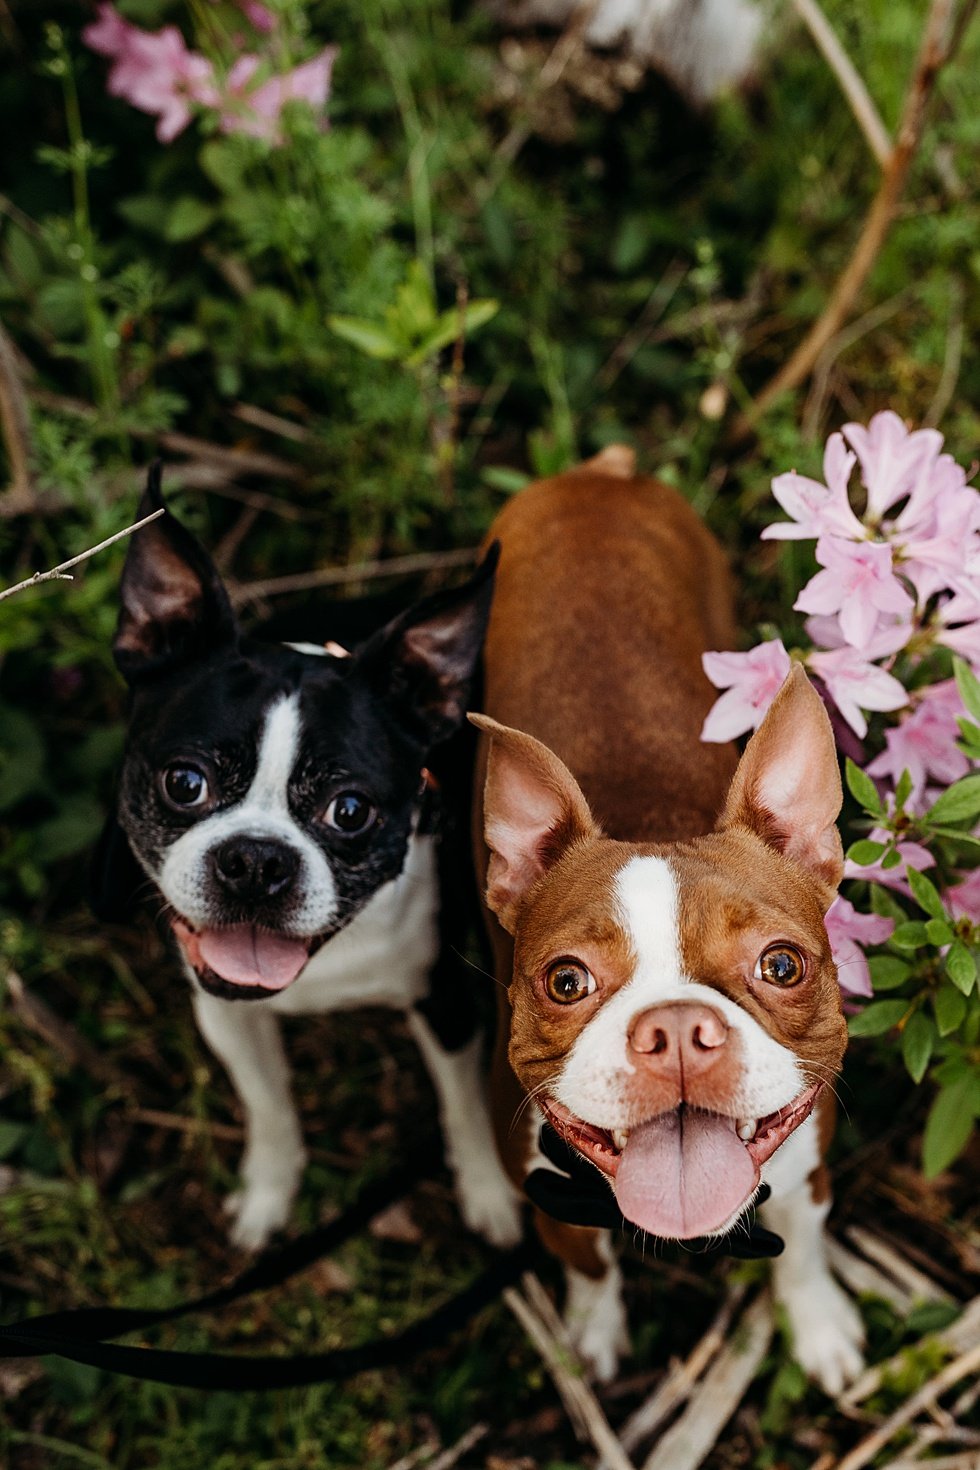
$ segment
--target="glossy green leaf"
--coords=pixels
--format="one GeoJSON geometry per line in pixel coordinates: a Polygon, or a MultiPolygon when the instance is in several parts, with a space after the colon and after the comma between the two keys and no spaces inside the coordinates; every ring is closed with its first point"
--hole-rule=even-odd
{"type": "Polygon", "coordinates": [[[883,813],[883,806],[874,782],[849,756],[846,761],[845,770],[847,786],[854,797],[864,809],[877,816],[883,813]]]}
{"type": "Polygon", "coordinates": [[[951,985],[944,984],[931,997],[939,1035],[946,1036],[956,1031],[961,1025],[967,1013],[967,1002],[963,994],[951,985]]]}
{"type": "Polygon", "coordinates": [[[902,1033],[902,1055],[907,1069],[914,1082],[920,1083],[925,1075],[931,1058],[936,1037],[936,1028],[931,1020],[921,1011],[917,1011],[909,1020],[902,1033]]]}
{"type": "Polygon", "coordinates": [[[980,814],[980,774],[965,776],[943,792],[926,815],[927,822],[949,823],[969,819],[980,814]]]}
{"type": "Polygon", "coordinates": [[[875,1036],[880,1035],[891,1029],[901,1021],[908,1011],[909,1005],[906,1000],[897,999],[872,1002],[850,1018],[848,1023],[849,1035],[854,1036],[875,1036]]]}
{"type": "Polygon", "coordinates": [[[977,974],[977,965],[973,952],[958,940],[952,944],[946,959],[946,971],[951,981],[963,995],[968,995],[973,988],[977,974]]]}
{"type": "Polygon", "coordinates": [[[905,982],[911,973],[911,967],[908,962],[895,955],[884,954],[871,956],[868,961],[873,987],[876,992],[896,989],[905,982]]]}
{"type": "Polygon", "coordinates": [[[928,1178],[935,1177],[951,1164],[967,1145],[973,1130],[976,1101],[977,1079],[968,1076],[943,1088],[936,1097],[930,1109],[923,1137],[923,1170],[928,1178]]]}

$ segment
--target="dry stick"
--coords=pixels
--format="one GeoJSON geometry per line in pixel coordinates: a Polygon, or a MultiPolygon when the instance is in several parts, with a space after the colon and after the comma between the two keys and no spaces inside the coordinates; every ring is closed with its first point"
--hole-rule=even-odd
{"type": "MultiPolygon", "coordinates": [[[[680,1405],[688,1399],[698,1379],[723,1346],[727,1338],[733,1317],[743,1301],[747,1291],[746,1283],[739,1283],[731,1289],[719,1311],[703,1336],[685,1360],[676,1364],[659,1384],[651,1396],[629,1416],[619,1431],[619,1438],[627,1452],[631,1453],[645,1440],[652,1436],[680,1405]]],[[[597,1470],[609,1470],[603,1464],[597,1470]]]]}
{"type": "Polygon", "coordinates": [[[901,1286],[876,1265],[855,1254],[836,1239],[828,1238],[827,1247],[828,1259],[833,1270],[854,1295],[870,1294],[878,1296],[890,1304],[899,1317],[904,1317],[910,1312],[914,1304],[913,1296],[905,1287],[901,1286]]]}
{"type": "Polygon", "coordinates": [[[898,1459],[888,1462],[881,1470],[980,1470],[980,1450],[970,1450],[949,1455],[931,1458],[927,1461],[917,1457],[909,1457],[904,1454],[898,1459]]]}
{"type": "Polygon", "coordinates": [[[841,356],[863,337],[881,326],[904,306],[912,293],[910,288],[905,288],[884,302],[870,309],[841,330],[824,349],[814,367],[812,386],[808,395],[803,416],[803,436],[808,439],[815,438],[827,395],[830,375],[841,356]]]}
{"type": "Polygon", "coordinates": [[[313,441],[315,436],[307,427],[251,404],[240,402],[231,409],[232,416],[252,426],[297,443],[308,443],[313,441]]]}
{"type": "Polygon", "coordinates": [[[916,1267],[888,1242],[866,1228],[854,1225],[846,1231],[847,1239],[857,1246],[869,1260],[880,1266],[901,1286],[912,1293],[914,1298],[930,1302],[954,1303],[954,1297],[926,1274],[916,1267]]]}
{"type": "MultiPolygon", "coordinates": [[[[923,1341],[939,1345],[954,1354],[968,1350],[980,1337],[980,1295],[969,1302],[958,1319],[940,1332],[928,1335],[923,1341]]],[[[845,1409],[854,1407],[870,1397],[890,1374],[900,1371],[906,1364],[907,1354],[903,1349],[884,1362],[867,1369],[853,1385],[845,1391],[838,1401],[839,1406],[845,1409]]]]}
{"type": "Polygon", "coordinates": [[[892,140],[862,78],[848,56],[816,0],[791,0],[794,6],[834,74],[874,155],[883,169],[887,167],[893,148],[892,140]]]}
{"type": "MultiPolygon", "coordinates": [[[[764,412],[784,393],[796,387],[807,377],[825,347],[842,326],[882,247],[905,187],[911,164],[922,136],[925,110],[941,68],[954,50],[948,39],[954,0],[931,0],[918,57],[906,94],[897,139],[848,264],[840,275],[823,312],[789,359],[763,389],[733,427],[734,439],[743,439],[764,412]]],[[[967,0],[965,10],[972,10],[978,0],[967,0]]]]}
{"type": "MultiPolygon", "coordinates": [[[[589,1438],[599,1453],[614,1470],[635,1470],[608,1423],[601,1407],[578,1365],[573,1366],[574,1356],[553,1325],[549,1326],[542,1314],[516,1288],[508,1288],[503,1292],[504,1301],[522,1326],[541,1357],[577,1430],[589,1438]]],[[[545,1293],[537,1280],[526,1275],[524,1279],[525,1290],[530,1289],[539,1299],[545,1293]]]]}
{"type": "Polygon", "coordinates": [[[0,324],[0,420],[11,472],[11,481],[3,496],[7,512],[19,513],[33,508],[33,495],[31,477],[31,430],[28,405],[12,340],[0,324]]]}
{"type": "Polygon", "coordinates": [[[835,1470],[862,1470],[893,1437],[897,1432],[911,1422],[922,1410],[927,1408],[944,1393],[971,1374],[980,1371],[980,1343],[976,1343],[972,1349],[948,1364],[839,1462],[835,1470]]]}
{"type": "Polygon", "coordinates": [[[772,1307],[768,1292],[763,1292],[753,1301],[736,1326],[730,1340],[711,1366],[682,1415],[660,1440],[644,1463],[643,1470],[697,1470],[711,1451],[724,1427],[740,1404],[768,1349],[774,1330],[772,1307]]]}
{"type": "Polygon", "coordinates": [[[354,564],[338,568],[328,568],[242,584],[230,589],[231,600],[237,604],[290,593],[390,576],[406,575],[438,569],[469,565],[476,559],[478,552],[475,548],[464,548],[451,551],[434,553],[421,553],[354,564]]]}
{"type": "Polygon", "coordinates": [[[73,1065],[80,1066],[93,1077],[104,1084],[130,1092],[133,1084],[116,1066],[101,1053],[69,1022],[60,1016],[38,997],[28,990],[19,974],[9,968],[4,976],[8,996],[13,1012],[26,1027],[73,1065]]]}
{"type": "Polygon", "coordinates": [[[27,588],[51,580],[74,580],[68,573],[69,569],[83,562],[117,542],[131,535],[165,513],[164,509],[160,508],[144,518],[116,533],[95,546],[64,562],[50,570],[36,573],[19,583],[0,591],[0,602],[27,588]]]}
{"type": "Polygon", "coordinates": [[[468,1430],[451,1446],[438,1455],[425,1466],[423,1470],[453,1470],[461,1458],[466,1454],[489,1433],[489,1426],[482,1422],[474,1425],[468,1430]]]}

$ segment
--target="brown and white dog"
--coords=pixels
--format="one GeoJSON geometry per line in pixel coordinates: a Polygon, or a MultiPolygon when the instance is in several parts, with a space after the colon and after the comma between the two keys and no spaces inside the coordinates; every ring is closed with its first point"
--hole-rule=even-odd
{"type": "MultiPolygon", "coordinates": [[[[842,852],[835,825],[843,797],[829,719],[801,667],[795,668],[739,762],[734,747],[701,744],[699,730],[714,695],[700,667],[702,651],[732,646],[731,584],[721,549],[677,492],[634,473],[631,451],[615,446],[570,473],[537,483],[510,502],[489,532],[503,548],[485,652],[484,757],[487,767],[480,853],[503,1006],[495,1078],[497,1142],[515,1184],[543,1162],[534,1144],[541,1115],[606,1176],[625,1217],[656,1236],[685,1239],[725,1232],[767,1182],[766,1224],[785,1238],[785,1252],[774,1264],[776,1294],[786,1309],[800,1364],[832,1394],[861,1369],[859,1314],[828,1272],[822,1233],[830,1192],[822,1155],[833,1128],[832,1082],[844,1056],[846,1032],[824,917],[842,873],[842,852]]],[[[540,1236],[567,1265],[569,1327],[598,1376],[611,1377],[626,1339],[619,1275],[605,1234],[537,1215],[540,1236]]]]}

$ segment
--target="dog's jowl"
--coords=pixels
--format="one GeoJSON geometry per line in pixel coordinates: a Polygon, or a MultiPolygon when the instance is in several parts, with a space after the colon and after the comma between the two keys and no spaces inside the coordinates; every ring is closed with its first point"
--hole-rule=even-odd
{"type": "MultiPolygon", "coordinates": [[[[134,862],[160,908],[190,980],[197,1020],[208,1043],[227,1068],[244,1108],[247,1130],[240,1193],[230,1202],[235,1243],[256,1248],[286,1221],[303,1171],[304,1148],[277,1017],[379,1004],[404,1009],[438,1096],[446,1143],[465,1221],[496,1242],[509,1241],[516,1232],[515,1200],[497,1161],[482,1095],[477,1035],[451,1050],[431,1022],[430,975],[439,950],[436,838],[419,830],[424,773],[432,748],[450,736],[462,719],[492,595],[492,557],[463,588],[434,595],[401,615],[349,655],[257,641],[242,635],[216,568],[194,537],[169,513],[132,541],[123,576],[115,658],[133,693],[116,826],[103,840],[102,907],[113,907],[113,889],[134,862]]],[[[142,511],[162,503],[153,471],[142,511]]]]}

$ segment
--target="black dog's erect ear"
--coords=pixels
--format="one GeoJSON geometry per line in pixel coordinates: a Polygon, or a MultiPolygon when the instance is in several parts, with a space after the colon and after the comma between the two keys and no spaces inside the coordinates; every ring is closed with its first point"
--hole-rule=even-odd
{"type": "MultiPolygon", "coordinates": [[[[121,608],[113,648],[116,664],[126,681],[136,682],[172,666],[206,654],[236,636],[236,622],[224,585],[210,558],[191,533],[169,512],[131,537],[121,582],[121,608]]],[[[159,460],[151,466],[137,516],[141,518],[165,506],[161,493],[161,466],[159,460]]]]}
{"type": "Polygon", "coordinates": [[[456,589],[436,593],[415,604],[372,637],[356,655],[357,666],[366,671],[377,688],[395,703],[397,714],[425,745],[433,745],[448,737],[463,721],[473,676],[487,627],[500,548],[495,541],[471,579],[456,589]]]}
{"type": "Polygon", "coordinates": [[[108,817],[93,852],[90,872],[89,901],[91,909],[101,922],[122,923],[131,918],[140,890],[146,878],[133,853],[126,836],[113,811],[108,817]]]}

